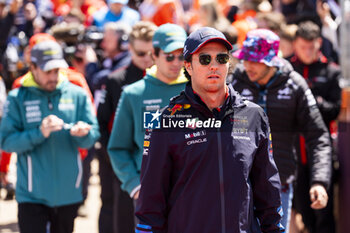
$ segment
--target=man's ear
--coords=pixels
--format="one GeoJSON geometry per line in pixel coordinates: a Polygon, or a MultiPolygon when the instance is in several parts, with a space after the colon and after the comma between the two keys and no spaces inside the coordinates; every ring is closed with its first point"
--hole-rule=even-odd
{"type": "Polygon", "coordinates": [[[190,62],[184,61],[184,65],[186,70],[190,76],[192,76],[192,72],[193,68],[192,67],[192,63],[190,62]]]}
{"type": "Polygon", "coordinates": [[[320,50],[322,46],[322,41],[323,43],[322,37],[320,37],[315,40],[317,40],[317,44],[318,50],[320,50]]]}

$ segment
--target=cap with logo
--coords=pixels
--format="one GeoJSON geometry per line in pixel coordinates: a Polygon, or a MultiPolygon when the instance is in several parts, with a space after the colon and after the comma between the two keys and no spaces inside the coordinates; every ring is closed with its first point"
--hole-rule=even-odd
{"type": "Polygon", "coordinates": [[[128,0],[108,0],[108,4],[119,3],[124,5],[128,4],[128,0]]]}
{"type": "Polygon", "coordinates": [[[233,56],[241,60],[244,60],[256,62],[263,63],[271,67],[279,67],[284,64],[282,60],[278,55],[278,53],[280,38],[273,32],[267,29],[255,29],[248,32],[242,48],[233,53],[233,56]]]}
{"type": "Polygon", "coordinates": [[[213,28],[209,27],[202,27],[195,31],[190,34],[185,43],[184,51],[183,52],[185,59],[186,59],[191,55],[195,53],[199,49],[206,44],[210,42],[218,42],[223,44],[228,50],[232,50],[232,46],[231,44],[226,38],[223,33],[213,28]]]}
{"type": "Polygon", "coordinates": [[[187,35],[184,29],[180,26],[173,24],[168,23],[160,26],[155,32],[152,41],[153,47],[158,48],[159,48],[165,52],[165,53],[169,53],[178,49],[182,49],[184,46],[185,41],[187,37],[187,35]]]}
{"type": "Polygon", "coordinates": [[[68,68],[68,65],[64,59],[63,52],[60,46],[57,42],[53,41],[44,41],[37,44],[32,48],[31,53],[31,62],[36,64],[37,65],[44,71],[48,71],[53,69],[62,68],[68,68]]]}

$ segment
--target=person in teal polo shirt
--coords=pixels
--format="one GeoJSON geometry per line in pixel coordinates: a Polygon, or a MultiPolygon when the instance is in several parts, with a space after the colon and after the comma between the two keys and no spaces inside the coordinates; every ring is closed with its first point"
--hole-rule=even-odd
{"type": "Polygon", "coordinates": [[[140,184],[140,173],[142,158],[144,151],[144,135],[146,128],[151,126],[158,127],[157,117],[160,109],[168,105],[170,98],[179,94],[184,88],[187,80],[183,74],[183,51],[184,43],[187,37],[186,33],[182,27],[174,24],[163,24],[156,30],[152,41],[154,49],[152,54],[155,65],[148,70],[144,78],[126,87],[123,92],[117,109],[108,145],[108,151],[114,171],[122,183],[121,188],[129,193],[134,200],[138,199],[140,184]]]}

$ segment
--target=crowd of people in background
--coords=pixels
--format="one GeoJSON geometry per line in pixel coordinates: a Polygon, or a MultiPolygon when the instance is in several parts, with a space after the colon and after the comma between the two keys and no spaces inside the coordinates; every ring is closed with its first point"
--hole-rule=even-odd
{"type": "MultiPolygon", "coordinates": [[[[99,216],[99,233],[131,233],[139,221],[134,214],[139,196],[142,156],[148,153],[148,145],[144,141],[144,112],[156,112],[168,105],[171,98],[184,90],[187,82],[184,72],[184,65],[187,61],[183,55],[185,43],[188,35],[204,27],[214,28],[221,32],[231,45],[227,82],[246,99],[260,105],[269,118],[275,160],[281,180],[281,198],[284,215],[281,221],[287,232],[335,233],[337,228],[334,188],[337,182],[338,161],[335,148],[337,137],[337,120],[341,104],[341,72],[339,66],[339,26],[341,22],[340,1],[334,0],[104,0],[0,0],[0,117],[5,117],[6,122],[1,122],[0,133],[0,183],[7,191],[6,199],[17,198],[18,203],[29,202],[39,203],[31,192],[24,192],[26,183],[20,180],[16,187],[7,177],[12,152],[29,157],[28,151],[42,152],[41,143],[49,137],[53,144],[60,143],[49,135],[68,127],[70,134],[55,135],[66,144],[69,137],[80,137],[74,145],[67,146],[70,153],[78,151],[82,161],[77,165],[82,172],[80,186],[81,198],[74,196],[51,199],[41,203],[50,207],[58,205],[75,204],[65,211],[77,211],[80,216],[86,216],[84,206],[90,174],[90,164],[93,158],[98,158],[102,205],[99,216]],[[27,99],[13,90],[32,87],[39,77],[49,77],[53,75],[60,80],[64,77],[71,83],[52,89],[39,81],[38,87],[51,92],[69,90],[66,98],[77,100],[86,96],[89,100],[77,112],[86,112],[86,118],[76,115],[70,123],[82,122],[78,126],[66,125],[59,119],[44,116],[53,114],[49,106],[42,114],[44,120],[36,123],[43,135],[30,131],[34,126],[28,123],[29,118],[17,119],[14,114],[36,108],[32,99],[27,99]],[[61,46],[62,58],[50,57],[45,61],[38,57],[47,49],[56,49],[57,45],[61,46]],[[44,66],[48,61],[65,59],[67,66],[61,64],[49,69],[44,66]],[[31,132],[23,136],[23,148],[10,140],[27,130],[31,132]],[[11,103],[19,100],[28,103],[23,110],[13,107],[11,103]],[[53,69],[60,69],[54,74],[40,74],[53,69]],[[74,94],[75,86],[80,86],[85,90],[74,94]],[[302,225],[297,221],[302,216],[302,225]],[[95,132],[98,122],[99,132],[95,132]],[[52,129],[51,124],[58,128],[52,129]]],[[[28,212],[34,210],[33,206],[20,204],[20,224],[21,232],[28,227],[28,212]]],[[[58,104],[57,114],[63,119],[71,114],[69,102],[58,104]]],[[[18,167],[28,164],[29,159],[19,158],[18,167]]],[[[28,170],[23,170],[18,179],[28,179],[24,174],[28,170]]],[[[49,150],[60,150],[61,145],[55,145],[49,150]]],[[[53,179],[63,190],[65,184],[53,179]]],[[[44,190],[39,190],[39,196],[44,194],[44,190]]]]}

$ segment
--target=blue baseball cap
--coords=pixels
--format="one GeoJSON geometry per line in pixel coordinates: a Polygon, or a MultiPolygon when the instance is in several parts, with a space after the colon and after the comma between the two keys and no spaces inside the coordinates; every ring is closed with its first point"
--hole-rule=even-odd
{"type": "Polygon", "coordinates": [[[195,31],[190,34],[185,43],[183,54],[185,59],[186,59],[207,43],[212,42],[218,42],[223,44],[228,50],[232,50],[232,48],[233,48],[231,44],[226,38],[223,33],[213,28],[209,27],[202,27],[195,31]]]}
{"type": "Polygon", "coordinates": [[[182,49],[184,46],[185,40],[186,42],[187,35],[185,31],[182,27],[175,24],[173,24],[168,23],[160,26],[155,32],[152,41],[153,47],[162,49],[165,53],[168,53],[174,51],[178,49],[182,49]]]}

